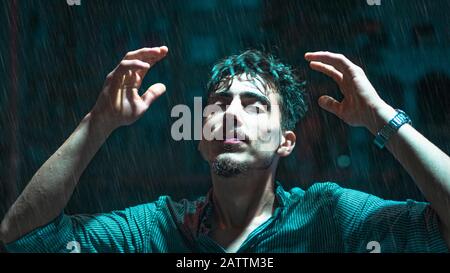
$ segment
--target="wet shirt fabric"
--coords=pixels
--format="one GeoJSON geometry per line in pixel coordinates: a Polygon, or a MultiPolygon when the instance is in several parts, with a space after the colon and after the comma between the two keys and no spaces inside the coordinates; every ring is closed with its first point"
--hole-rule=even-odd
{"type": "MultiPolygon", "coordinates": [[[[301,252],[444,252],[449,252],[438,226],[438,217],[428,203],[409,200],[403,202],[384,200],[372,195],[354,190],[343,188],[332,182],[315,184],[305,191],[296,187],[286,192],[278,182],[276,188],[277,207],[272,216],[249,235],[239,249],[238,253],[301,252]]],[[[157,201],[107,213],[91,215],[67,215],[63,213],[47,225],[36,229],[18,240],[6,245],[7,250],[11,252],[72,252],[76,246],[80,252],[143,252],[147,253],[162,252],[197,252],[220,253],[226,250],[208,236],[209,228],[207,220],[212,211],[211,192],[193,201],[183,200],[176,202],[167,196],[160,197],[157,201]]]]}

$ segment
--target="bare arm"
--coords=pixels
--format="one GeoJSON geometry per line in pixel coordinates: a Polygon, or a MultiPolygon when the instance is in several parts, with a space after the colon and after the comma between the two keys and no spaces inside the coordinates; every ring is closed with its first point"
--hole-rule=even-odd
{"type": "Polygon", "coordinates": [[[86,115],[72,134],[64,143],[44,164],[35,174],[24,190],[6,214],[0,226],[0,239],[6,243],[12,242],[36,228],[45,225],[58,216],[67,204],[81,175],[95,154],[113,130],[123,125],[128,125],[140,118],[154,100],[165,92],[165,86],[161,84],[152,85],[142,96],[138,95],[138,90],[145,75],[152,65],[164,57],[167,53],[167,47],[158,47],[156,48],[145,48],[128,53],[119,65],[108,75],[101,93],[92,111],[86,115]]]}
{"type": "MultiPolygon", "coordinates": [[[[363,70],[354,64],[343,55],[327,52],[306,53],[305,58],[309,61],[312,69],[322,72],[335,80],[345,98],[340,102],[329,96],[325,95],[319,98],[319,105],[326,110],[334,114],[348,124],[354,126],[362,126],[368,129],[374,135],[395,116],[396,111],[379,97],[376,91],[367,78],[363,70]]],[[[415,182],[439,217],[441,232],[450,248],[450,157],[433,144],[410,125],[405,124],[388,141],[386,147],[402,165],[415,182]]]]}
{"type": "Polygon", "coordinates": [[[44,225],[56,217],[66,205],[70,198],[79,178],[97,151],[109,135],[110,131],[103,128],[93,118],[89,112],[81,122],[74,132],[64,143],[43,165],[35,174],[25,189],[7,213],[1,225],[2,229],[3,241],[7,243],[12,241],[27,233],[37,227],[44,225]]]}
{"type": "MultiPolygon", "coordinates": [[[[413,179],[432,207],[439,216],[441,223],[440,229],[449,247],[450,247],[450,157],[427,139],[410,125],[405,123],[387,142],[386,147],[401,164],[413,179]]],[[[381,105],[375,112],[374,124],[368,124],[368,128],[374,135],[387,123],[395,116],[396,112],[393,108],[387,105],[381,105]]]]}

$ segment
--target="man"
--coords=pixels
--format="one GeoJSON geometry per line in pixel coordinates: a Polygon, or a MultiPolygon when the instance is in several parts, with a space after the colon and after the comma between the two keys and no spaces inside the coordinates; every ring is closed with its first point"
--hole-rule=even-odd
{"type": "Polygon", "coordinates": [[[257,51],[249,51],[227,58],[215,65],[209,85],[208,106],[215,107],[216,111],[208,111],[204,121],[203,137],[199,144],[199,150],[211,168],[212,187],[208,194],[194,201],[183,200],[177,203],[165,195],[154,202],[104,214],[68,216],[62,213],[84,169],[111,132],[120,126],[131,124],[143,115],[153,101],[165,92],[165,86],[159,83],[151,86],[141,97],[138,92],[142,79],[152,66],[166,56],[168,47],[138,49],[128,53],[118,66],[109,74],[95,106],[67,140],[40,168],[4,218],[1,225],[1,236],[9,251],[28,252],[314,252],[431,252],[448,252],[450,217],[450,158],[407,123],[407,116],[396,111],[379,97],[362,70],[342,55],[326,52],[306,53],[305,57],[312,68],[335,79],[345,98],[340,102],[326,95],[319,98],[318,104],[352,126],[363,126],[376,135],[377,145],[387,147],[409,173],[430,203],[387,201],[362,192],[342,188],[333,183],[317,183],[305,191],[296,187],[287,192],[275,180],[275,173],[279,159],[288,156],[295,146],[296,136],[292,130],[298,120],[306,111],[301,85],[289,67],[257,51]]]}

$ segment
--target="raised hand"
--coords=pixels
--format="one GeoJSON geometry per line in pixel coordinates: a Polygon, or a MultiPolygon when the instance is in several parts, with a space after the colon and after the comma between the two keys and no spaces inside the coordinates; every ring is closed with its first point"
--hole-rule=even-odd
{"type": "Polygon", "coordinates": [[[305,59],[310,62],[310,67],[314,70],[321,72],[330,77],[337,83],[345,99],[340,102],[333,98],[327,95],[322,95],[318,101],[320,107],[334,114],[348,124],[352,126],[364,126],[373,131],[380,126],[380,120],[378,116],[383,116],[383,120],[391,118],[395,115],[395,110],[384,102],[379,96],[361,68],[353,63],[341,54],[321,51],[319,52],[305,53],[305,59]]]}
{"type": "Polygon", "coordinates": [[[112,130],[124,125],[130,125],[142,116],[154,100],[164,93],[166,89],[164,85],[160,83],[150,86],[142,96],[139,95],[139,89],[143,79],[149,69],[167,55],[168,48],[164,46],[161,47],[144,48],[134,51],[128,52],[124,58],[114,70],[107,75],[105,83],[94,107],[91,112],[93,116],[98,119],[112,130]]]}

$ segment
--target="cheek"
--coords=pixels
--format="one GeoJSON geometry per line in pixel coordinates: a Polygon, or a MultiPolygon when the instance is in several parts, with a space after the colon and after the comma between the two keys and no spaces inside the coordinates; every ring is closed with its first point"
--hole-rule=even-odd
{"type": "Polygon", "coordinates": [[[204,140],[200,140],[198,147],[198,149],[201,155],[204,160],[209,161],[214,157],[217,152],[214,144],[212,141],[208,141],[203,139],[204,140]]]}
{"type": "Polygon", "coordinates": [[[257,136],[264,136],[269,134],[273,131],[278,129],[278,128],[275,121],[266,116],[259,116],[251,119],[250,119],[248,124],[251,131],[252,135],[257,136]]]}
{"type": "Polygon", "coordinates": [[[222,122],[224,113],[214,113],[216,114],[212,114],[207,117],[203,119],[203,125],[207,125],[208,124],[209,126],[213,125],[217,126],[218,124],[222,122]]]}
{"type": "Polygon", "coordinates": [[[221,139],[221,131],[223,119],[223,115],[217,114],[204,119],[201,130],[202,139],[210,140],[215,139],[221,139]]]}

